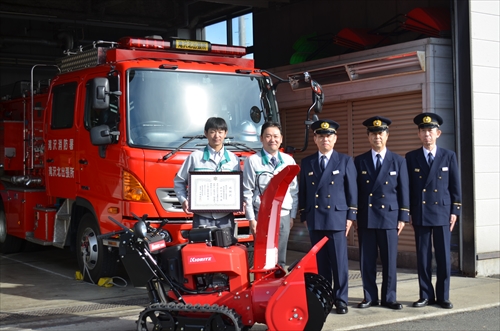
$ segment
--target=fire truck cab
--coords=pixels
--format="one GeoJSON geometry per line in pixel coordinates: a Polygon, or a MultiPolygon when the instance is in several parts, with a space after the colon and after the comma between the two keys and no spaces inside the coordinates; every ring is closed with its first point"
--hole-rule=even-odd
{"type": "MultiPolygon", "coordinates": [[[[280,121],[272,74],[254,68],[253,60],[244,58],[246,48],[212,44],[202,41],[170,40],[126,37],[117,42],[96,42],[91,47],[68,53],[57,65],[59,72],[46,88],[34,84],[33,70],[29,90],[27,84],[19,84],[20,97],[8,96],[2,99],[0,111],[0,159],[2,165],[0,187],[0,250],[5,253],[20,251],[26,241],[63,248],[69,246],[75,250],[80,269],[86,279],[96,282],[100,277],[113,276],[118,264],[118,242],[113,239],[99,240],[98,235],[119,229],[108,217],[120,220],[129,228],[135,221],[134,216],[147,214],[152,226],[167,222],[162,231],[168,245],[183,242],[182,232],[191,228],[191,214],[184,213],[173,190],[176,172],[189,153],[206,145],[203,133],[205,121],[212,116],[223,117],[229,126],[225,146],[243,160],[260,148],[260,128],[265,121],[280,121]]],[[[236,213],[240,242],[252,242],[243,213],[236,213]]],[[[322,98],[321,87],[311,81],[315,98],[314,109],[319,111],[322,98]]],[[[294,84],[311,79],[307,76],[285,81],[294,84]]]]}

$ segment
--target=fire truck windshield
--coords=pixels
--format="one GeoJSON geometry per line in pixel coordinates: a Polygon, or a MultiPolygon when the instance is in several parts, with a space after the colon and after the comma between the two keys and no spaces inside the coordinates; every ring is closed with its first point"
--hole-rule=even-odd
{"type": "MultiPolygon", "coordinates": [[[[143,148],[170,149],[177,148],[187,141],[185,137],[203,135],[205,122],[210,117],[223,117],[227,123],[229,142],[235,143],[227,145],[229,149],[261,148],[259,138],[261,126],[267,120],[278,121],[278,115],[270,77],[235,74],[224,74],[192,72],[132,69],[127,72],[127,137],[129,145],[143,148]],[[261,116],[255,116],[256,109],[261,110],[261,116]],[[237,143],[244,143],[247,147],[243,147],[237,143]]],[[[181,148],[197,148],[206,142],[194,139],[181,148]]]]}

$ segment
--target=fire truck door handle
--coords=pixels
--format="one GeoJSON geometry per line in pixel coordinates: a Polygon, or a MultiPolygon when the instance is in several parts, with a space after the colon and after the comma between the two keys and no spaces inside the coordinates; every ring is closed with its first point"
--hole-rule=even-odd
{"type": "Polygon", "coordinates": [[[79,163],[83,165],[87,165],[88,163],[89,162],[85,159],[81,159],[80,158],[79,163]]]}
{"type": "Polygon", "coordinates": [[[51,163],[54,162],[54,159],[47,159],[47,163],[51,163]]]}

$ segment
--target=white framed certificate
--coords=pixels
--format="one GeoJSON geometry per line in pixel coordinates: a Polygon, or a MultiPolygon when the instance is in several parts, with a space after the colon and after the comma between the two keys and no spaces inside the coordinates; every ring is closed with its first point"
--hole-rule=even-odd
{"type": "Polygon", "coordinates": [[[195,212],[240,212],[243,208],[242,176],[242,172],[190,172],[189,177],[189,201],[190,211],[195,212]]]}

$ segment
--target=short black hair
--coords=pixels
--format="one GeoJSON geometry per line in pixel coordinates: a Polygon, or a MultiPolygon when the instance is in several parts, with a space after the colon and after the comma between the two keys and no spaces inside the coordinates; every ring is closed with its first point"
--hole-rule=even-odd
{"type": "Polygon", "coordinates": [[[282,132],[282,128],[280,124],[278,122],[268,121],[263,124],[261,130],[261,137],[262,137],[265,130],[270,127],[274,127],[279,129],[281,135],[283,135],[282,132]]]}
{"type": "Polygon", "coordinates": [[[223,118],[217,117],[210,117],[206,122],[204,130],[206,132],[211,129],[221,130],[228,131],[227,123],[226,122],[223,118]]]}

